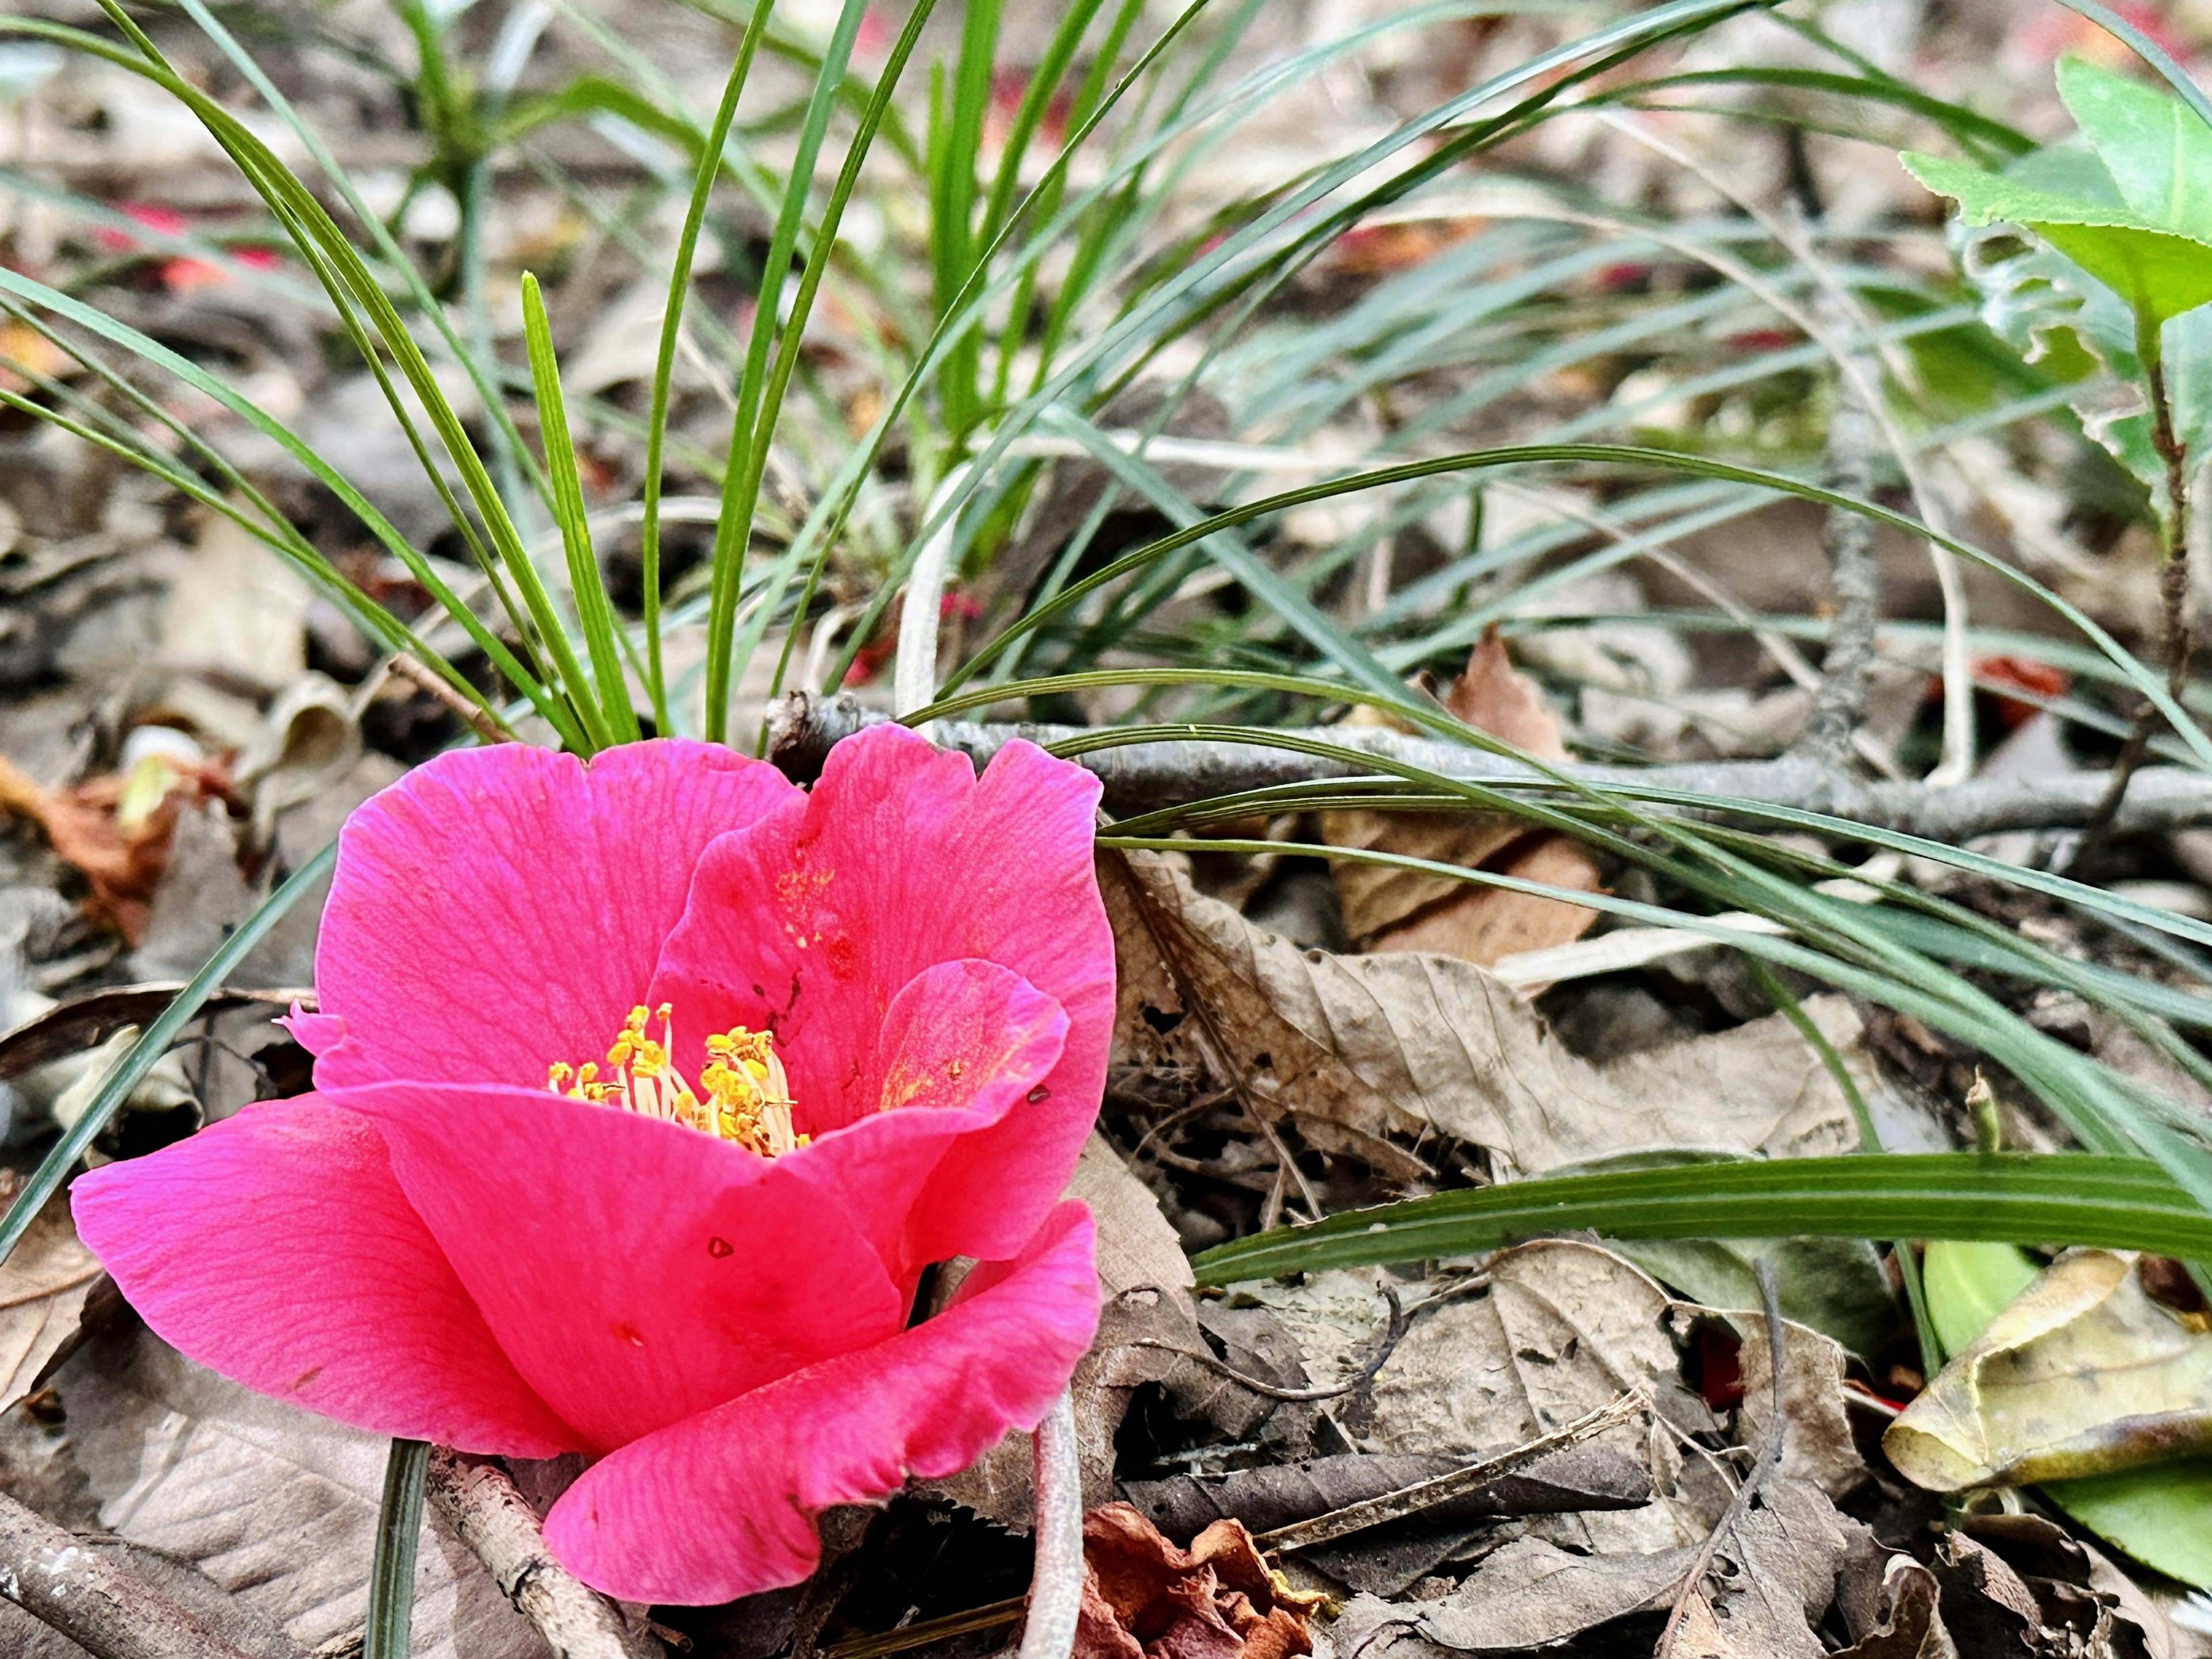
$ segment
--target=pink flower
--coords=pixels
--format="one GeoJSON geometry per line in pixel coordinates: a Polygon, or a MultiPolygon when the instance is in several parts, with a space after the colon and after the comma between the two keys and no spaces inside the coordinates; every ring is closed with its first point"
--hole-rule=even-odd
{"type": "Polygon", "coordinates": [[[1027,744],[1012,744],[985,771],[890,726],[839,744],[811,793],[726,748],[661,740],[610,750],[590,762],[514,744],[443,756],[365,805],[347,824],[317,959],[320,1012],[291,1022],[316,1058],[314,1094],[255,1106],[161,1152],[81,1177],[73,1195],[79,1231],[153,1328],[186,1354],[247,1386],[376,1432],[530,1458],[580,1450],[596,1459],[547,1517],[553,1552],[586,1582],[626,1600],[708,1603],[800,1580],[819,1558],[812,1514],[964,1468],[1009,1428],[1038,1422],[1091,1340],[1098,1303],[1088,1211],[1059,1198],[1102,1096],[1113,1002],[1112,942],[1091,864],[1096,780],[1027,744]],[[925,1266],[975,1258],[943,1312],[910,1324],[925,1266]]]}

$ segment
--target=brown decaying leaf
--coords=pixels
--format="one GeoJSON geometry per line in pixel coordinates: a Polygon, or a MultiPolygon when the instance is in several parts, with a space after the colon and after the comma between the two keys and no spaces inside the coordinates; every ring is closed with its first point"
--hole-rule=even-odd
{"type": "Polygon", "coordinates": [[[1947,1366],[1884,1435],[1884,1449],[1899,1471],[1924,1488],[1942,1491],[2093,1474],[2212,1449],[2212,1335],[2146,1293],[2133,1256],[2078,1249],[2059,1258],[1947,1366]]]}
{"type": "Polygon", "coordinates": [[[1732,1571],[1713,1573],[1690,1588],[1674,1650],[1676,1659],[1825,1659],[1826,1648],[1812,1628],[1834,1598],[1838,1572],[1856,1525],[1838,1515],[1825,1494],[1809,1482],[1779,1477],[1765,1484],[1753,1504],[1741,1514],[1719,1545],[1718,1556],[1732,1571]]]}
{"type": "Polygon", "coordinates": [[[1295,1590],[1264,1562],[1250,1534],[1237,1520],[1218,1520],[1200,1532],[1187,1551],[1174,1545],[1133,1506],[1117,1502],[1094,1510],[1084,1519],[1085,1587],[1073,1659],[1284,1659],[1313,1651],[1304,1620],[1324,1598],[1295,1590]]]}
{"type": "MultiPolygon", "coordinates": [[[[253,1611],[279,1626],[301,1650],[342,1640],[362,1627],[388,1442],[252,1394],[186,1361],[148,1332],[116,1330],[86,1345],[56,1376],[75,1451],[106,1531],[191,1565],[253,1611]]],[[[415,1659],[544,1659],[544,1644],[468,1550],[435,1516],[426,1521],[416,1574],[415,1659]]]]}
{"type": "MultiPolygon", "coordinates": [[[[101,1276],[99,1263],[76,1237],[65,1197],[57,1195],[38,1215],[15,1249],[0,1267],[0,1411],[31,1393],[41,1374],[78,1334],[88,1300],[101,1276]]],[[[4,1211],[20,1188],[21,1180],[12,1172],[0,1170],[0,1211],[4,1211]]]]}
{"type": "Polygon", "coordinates": [[[0,811],[38,824],[57,856],[79,871],[88,881],[89,908],[106,920],[135,947],[144,931],[154,892],[167,861],[170,844],[181,801],[220,793],[223,781],[219,767],[181,772],[150,810],[126,824],[119,813],[130,781],[120,775],[97,778],[66,789],[47,790],[0,756],[0,811]]]}
{"type": "MultiPolygon", "coordinates": [[[[1466,884],[1423,872],[1346,861],[1335,870],[1346,933],[1368,951],[1434,951],[1489,966],[1505,956],[1571,943],[1595,921],[1596,912],[1549,897],[1466,884]]],[[[1525,822],[1504,814],[1413,814],[1352,811],[1323,815],[1323,836],[1334,845],[1393,853],[1480,868],[1571,890],[1601,891],[1598,866],[1574,840],[1556,832],[1532,831],[1525,822]]],[[[1534,681],[1514,668],[1494,623],[1473,650],[1466,670],[1443,693],[1443,706],[1466,723],[1551,763],[1569,758],[1557,720],[1534,681]]],[[[1362,709],[1348,723],[1373,725],[1387,719],[1362,709]]]]}
{"type": "MultiPolygon", "coordinates": [[[[1591,1064],[1565,1048],[1513,991],[1474,964],[1446,956],[1403,953],[1356,957],[1305,951],[1196,892],[1171,861],[1158,854],[1113,854],[1101,859],[1102,884],[1115,930],[1120,975],[1116,1060],[1125,1064],[1193,1068],[1242,1093],[1263,1114],[1292,1113],[1303,1134],[1325,1149],[1353,1152],[1390,1177],[1411,1180],[1424,1169],[1389,1138],[1445,1135],[1486,1147],[1502,1175],[1528,1175],[1640,1150],[1689,1148],[1782,1157],[1843,1152],[1856,1144],[1850,1109],[1820,1059],[1783,1016],[1643,1052],[1610,1066],[1591,1064]]],[[[1810,997],[1803,1006],[1869,1090],[1876,1082],[1859,1047],[1860,1019],[1842,997],[1810,997]]]]}

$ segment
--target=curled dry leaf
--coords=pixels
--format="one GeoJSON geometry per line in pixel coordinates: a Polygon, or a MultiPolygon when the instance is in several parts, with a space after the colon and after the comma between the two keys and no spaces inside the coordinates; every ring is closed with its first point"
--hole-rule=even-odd
{"type": "Polygon", "coordinates": [[[1176,1547],[1132,1505],[1115,1502],[1091,1511],[1084,1522],[1085,1585],[1073,1659],[1281,1659],[1313,1651],[1304,1620],[1326,1598],[1297,1590],[1266,1565],[1249,1533],[1237,1520],[1218,1520],[1198,1534],[1188,1550],[1176,1547]]]}
{"type": "MultiPolygon", "coordinates": [[[[79,1334],[88,1302],[102,1278],[98,1262],[76,1237],[65,1199],[58,1196],[43,1208],[14,1252],[0,1266],[0,1410],[4,1410],[33,1391],[42,1374],[79,1334]]],[[[0,1212],[11,1203],[21,1182],[13,1172],[0,1171],[0,1212]]]]}
{"type": "Polygon", "coordinates": [[[1353,1601],[1329,1634],[1337,1650],[1370,1659],[1418,1659],[1441,1650],[1477,1653],[1520,1651],[1560,1642],[1620,1617],[1665,1608],[1693,1561],[1695,1546],[1663,1552],[1592,1556],[1571,1553],[1546,1540],[1530,1537],[1511,1540],[1488,1556],[1455,1590],[1434,1602],[1397,1605],[1364,1595],[1353,1601]]]}
{"type": "MultiPolygon", "coordinates": [[[[1346,860],[1334,869],[1347,934],[1368,951],[1434,951],[1488,966],[1504,956],[1569,944],[1588,931],[1597,913],[1554,898],[1474,886],[1420,872],[1346,860]]],[[[1596,863],[1571,838],[1505,814],[1390,813],[1360,810],[1323,814],[1323,836],[1332,845],[1399,854],[1498,872],[1571,890],[1600,891],[1596,863]]],[[[1443,706],[1464,722],[1548,762],[1568,760],[1559,723],[1534,683],[1513,667],[1494,623],[1473,650],[1467,669],[1442,693],[1443,706]]],[[[1397,724],[1364,707],[1346,724],[1397,724]]]]}
{"type": "MultiPolygon", "coordinates": [[[[1832,1498],[1842,1498],[1864,1483],[1869,1473],[1857,1449],[1847,1414],[1843,1385],[1848,1357],[1840,1345],[1825,1334],[1785,1318],[1783,1411],[1787,1423],[1778,1474],[1810,1481],[1832,1498]]],[[[1772,1352],[1763,1313],[1731,1311],[1719,1316],[1734,1325],[1741,1337],[1738,1438],[1744,1445],[1760,1446],[1773,1431],[1772,1352]]],[[[1683,1307],[1674,1312],[1680,1325],[1711,1314],[1711,1310],[1683,1307]]]]}
{"type": "Polygon", "coordinates": [[[0,812],[37,824],[58,857],[80,872],[88,882],[89,908],[112,923],[134,947],[144,933],[149,902],[167,865],[180,802],[219,792],[223,783],[220,767],[188,765],[164,754],[151,754],[128,774],[97,778],[66,789],[46,789],[3,757],[0,757],[0,812]]]}
{"type": "MultiPolygon", "coordinates": [[[[1106,855],[1100,868],[1120,964],[1116,1057],[1121,1063],[1195,1068],[1243,1093],[1263,1114],[1291,1113],[1310,1141],[1358,1154],[1387,1174],[1408,1180],[1424,1170],[1388,1138],[1449,1136],[1486,1147],[1500,1173],[1528,1175],[1638,1151],[1672,1148],[1796,1157],[1848,1151],[1856,1141],[1849,1106],[1820,1058],[1782,1015],[1595,1066],[1569,1051],[1510,989],[1476,965],[1451,957],[1400,952],[1358,957],[1304,951],[1196,891],[1166,857],[1133,851],[1106,855]]],[[[1861,1022],[1843,997],[1822,994],[1802,1006],[1868,1090],[1876,1082],[1859,1045],[1861,1022]]]]}
{"type": "Polygon", "coordinates": [[[1884,1435],[1884,1449],[1901,1474],[1935,1492],[2093,1475],[2212,1449],[2212,1337],[2198,1321],[2154,1301],[2144,1290],[2136,1258],[2119,1253],[2080,1249],[2060,1257],[1958,1354],[1884,1435]]]}

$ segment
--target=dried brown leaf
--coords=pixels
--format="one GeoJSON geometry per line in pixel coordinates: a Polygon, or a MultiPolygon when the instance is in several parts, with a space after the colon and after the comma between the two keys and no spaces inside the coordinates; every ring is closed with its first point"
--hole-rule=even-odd
{"type": "MultiPolygon", "coordinates": [[[[100,1278],[100,1264],[76,1237],[65,1197],[58,1194],[40,1212],[13,1253],[0,1266],[0,1412],[31,1393],[41,1374],[79,1334],[88,1300],[100,1278]]],[[[12,1172],[0,1171],[0,1211],[10,1203],[22,1183],[12,1172]]]]}
{"type": "MultiPolygon", "coordinates": [[[[362,1627],[388,1442],[248,1392],[197,1366],[143,1330],[89,1342],[56,1376],[76,1454],[107,1531],[191,1565],[253,1611],[277,1624],[303,1650],[343,1638],[362,1627]]],[[[543,1638],[514,1609],[476,1559],[434,1516],[426,1522],[416,1571],[416,1659],[544,1659],[543,1638]]]]}
{"type": "Polygon", "coordinates": [[[1677,1659],[1824,1659],[1826,1649],[1813,1629],[1834,1598],[1838,1573],[1857,1525],[1838,1515],[1827,1497],[1809,1482],[1783,1477],[1768,1480],[1751,1505],[1735,1518],[1719,1543],[1716,1562],[1723,1568],[1689,1589],[1674,1649],[1677,1659]]]}
{"type": "MultiPolygon", "coordinates": [[[[1361,1156],[1388,1175],[1411,1179],[1421,1168],[1388,1139],[1448,1136],[1487,1147],[1502,1172],[1528,1174],[1640,1150],[1683,1147],[1789,1157],[1845,1151],[1856,1142],[1849,1107],[1821,1060],[1779,1014],[1722,1033],[1642,1052],[1613,1066],[1595,1066],[1567,1050],[1516,994],[1474,963],[1426,953],[1346,957],[1304,951],[1198,893],[1165,857],[1130,852],[1102,860],[1102,883],[1115,930],[1121,980],[1116,1053],[1123,1063],[1197,1068],[1269,1114],[1291,1112],[1309,1139],[1361,1156]]],[[[1875,1080],[1859,1048],[1860,1021],[1842,997],[1814,996],[1804,1008],[1870,1088],[1875,1080]]]]}
{"type": "MultiPolygon", "coordinates": [[[[1596,912],[1547,897],[1474,886],[1422,872],[1346,860],[1334,870],[1347,935],[1369,951],[1433,951],[1487,965],[1508,955],[1571,943],[1593,925],[1596,912]]],[[[1498,872],[1574,890],[1601,891],[1598,866],[1572,839],[1504,814],[1395,813],[1353,811],[1323,815],[1323,837],[1334,845],[1396,854],[1498,872]]],[[[1474,648],[1467,668],[1442,694],[1445,707],[1468,724],[1550,762],[1568,758],[1558,721],[1534,682],[1514,668],[1495,625],[1474,648]]],[[[1390,723],[1386,716],[1359,709],[1347,724],[1390,723]]]]}
{"type": "Polygon", "coordinates": [[[1237,1520],[1218,1520],[1201,1532],[1186,1551],[1169,1541],[1136,1508],[1117,1502],[1091,1510],[1084,1521],[1085,1582],[1073,1653],[1076,1659],[1281,1659],[1313,1651],[1304,1620],[1324,1598],[1297,1590],[1267,1566],[1249,1532],[1237,1520]]]}

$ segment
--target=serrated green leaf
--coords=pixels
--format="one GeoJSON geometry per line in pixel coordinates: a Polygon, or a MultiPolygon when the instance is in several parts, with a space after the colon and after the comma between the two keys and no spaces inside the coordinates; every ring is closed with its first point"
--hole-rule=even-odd
{"type": "Polygon", "coordinates": [[[1524,1237],[1590,1227],[1620,1238],[1759,1237],[1788,1234],[1869,1238],[1933,1237],[2020,1243],[2063,1242],[2202,1255],[2212,1248],[2212,1217],[2148,1160],[2078,1154],[1925,1154],[1863,1156],[1710,1164],[1537,1180],[1445,1194],[1334,1216],[1316,1224],[1275,1231],[1217,1247],[1192,1259],[1200,1282],[1218,1284],[1328,1267],[1376,1265],[1489,1250],[1524,1237]]]}
{"type": "Polygon", "coordinates": [[[1991,173],[1960,162],[1907,151],[1901,158],[1909,171],[1931,191],[1956,199],[1963,222],[1975,226],[2006,222],[2026,226],[2122,296],[2139,316],[2155,325],[2212,301],[2212,243],[2152,222],[2125,208],[2045,190],[2010,176],[1991,173]]]}
{"type": "Polygon", "coordinates": [[[2056,74],[2060,97],[2106,167],[2131,211],[2149,222],[2200,238],[2212,236],[2212,129],[2178,100],[2082,58],[2063,58],[2056,74]]]}

